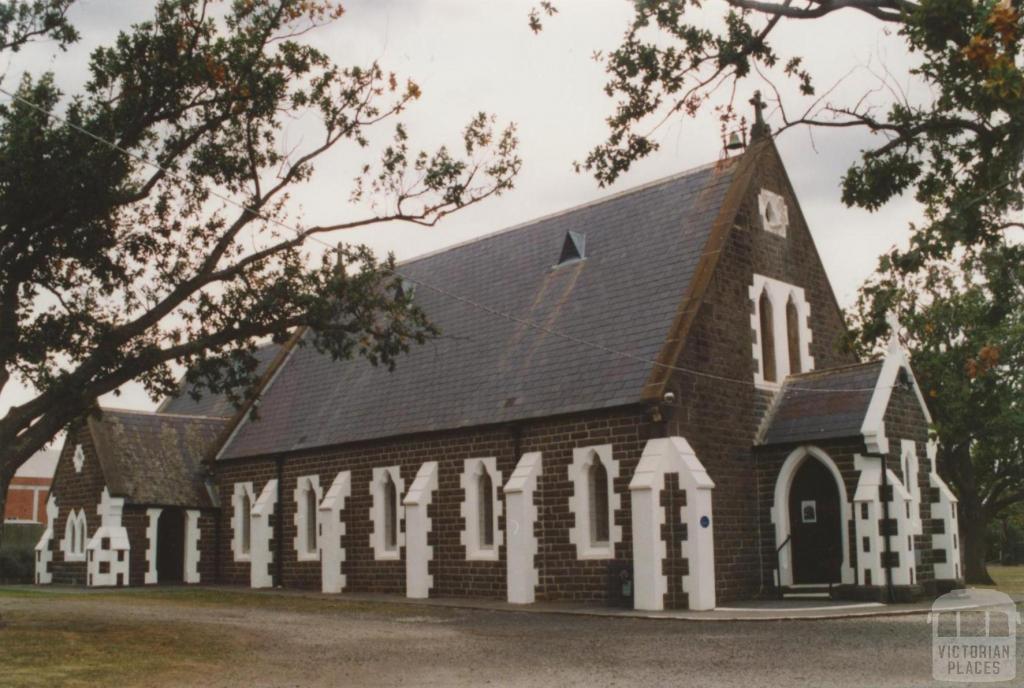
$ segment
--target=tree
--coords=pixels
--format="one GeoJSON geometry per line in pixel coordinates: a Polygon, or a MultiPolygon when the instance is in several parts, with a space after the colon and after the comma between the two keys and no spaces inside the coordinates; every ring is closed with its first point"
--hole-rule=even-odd
{"type": "MultiPolygon", "coordinates": [[[[708,9],[698,0],[639,0],[619,48],[598,56],[610,76],[605,91],[616,103],[607,138],[576,165],[606,185],[659,147],[654,137],[665,123],[713,108],[720,119],[723,139],[746,123],[734,107],[738,83],[746,79],[761,78],[775,107],[769,115],[778,134],[794,127],[861,128],[878,135],[878,145],[863,151],[842,179],[842,201],[874,211],[897,195],[911,191],[924,208],[924,222],[913,227],[909,248],[893,251],[882,260],[876,282],[865,287],[859,308],[862,349],[876,344],[882,314],[889,305],[902,305],[911,325],[930,323],[951,336],[957,332],[996,337],[988,350],[984,339],[970,339],[971,347],[936,352],[937,333],[915,331],[908,340],[915,365],[939,395],[928,400],[942,443],[942,463],[963,501],[968,580],[988,579],[984,569],[984,525],[1010,498],[1021,498],[1015,476],[1024,468],[1019,445],[1005,432],[1019,423],[1019,380],[999,365],[980,378],[969,376],[968,358],[999,350],[1004,362],[1016,346],[996,336],[1019,335],[1020,312],[1004,308],[1002,288],[1021,285],[998,279],[986,265],[999,262],[1013,275],[1013,233],[1024,229],[1019,215],[1024,205],[1024,62],[1020,53],[1024,28],[1020,0],[757,0],[726,0],[720,30],[707,28],[708,9]],[[813,20],[840,12],[865,14],[896,33],[917,59],[907,75],[880,75],[878,90],[892,95],[889,102],[879,105],[871,92],[843,92],[841,82],[819,94],[813,75],[815,64],[803,55],[779,52],[773,39],[783,22],[814,28],[813,20]],[[911,101],[898,86],[908,77],[924,86],[925,97],[911,101]],[[796,108],[777,85],[780,79],[794,83],[803,101],[796,108]],[[967,295],[949,290],[958,269],[966,270],[967,295]],[[914,316],[925,298],[930,310],[914,316]],[[946,292],[932,292],[945,283],[946,292]]],[[[542,30],[542,17],[555,15],[549,3],[543,3],[528,17],[532,30],[542,30]]]]}
{"type": "MultiPolygon", "coordinates": [[[[433,225],[445,215],[509,189],[520,167],[513,127],[497,130],[493,117],[480,113],[463,129],[459,150],[414,151],[399,116],[420,94],[419,88],[374,64],[342,68],[301,38],[308,32],[340,18],[342,8],[329,0],[239,0],[223,5],[205,0],[158,0],[154,18],[120,34],[113,45],[93,51],[83,92],[68,99],[56,89],[52,75],[24,76],[0,116],[0,391],[14,379],[34,389],[34,396],[0,417],[0,508],[15,469],[65,427],[93,407],[97,398],[137,379],[156,398],[176,391],[174,365],[185,366],[194,389],[225,394],[239,404],[254,381],[256,341],[267,336],[280,343],[301,327],[317,348],[338,359],[362,355],[375,364],[394,365],[397,356],[436,332],[402,287],[391,256],[381,261],[363,246],[343,245],[313,261],[307,244],[330,231],[396,222],[433,225]],[[352,154],[358,176],[351,199],[373,204],[362,216],[342,202],[332,224],[306,225],[292,213],[288,192],[313,177],[315,163],[330,152],[345,148],[352,154]],[[318,119],[317,139],[286,151],[280,135],[288,122],[311,114],[318,119]],[[393,121],[393,140],[373,156],[370,135],[393,121]]],[[[74,30],[59,21],[70,2],[38,1],[25,14],[11,1],[0,11],[0,34],[12,48],[41,33],[68,42],[74,30]]]]}
{"type": "Polygon", "coordinates": [[[897,312],[904,327],[902,339],[911,352],[911,361],[933,417],[933,432],[938,442],[938,463],[941,473],[952,483],[960,501],[960,522],[966,579],[970,582],[992,583],[984,566],[989,554],[988,537],[989,526],[1024,501],[1024,247],[1018,245],[975,251],[955,261],[931,261],[923,270],[908,276],[897,268],[890,255],[882,258],[880,271],[862,290],[856,307],[852,335],[862,348],[878,348],[888,335],[885,313],[890,310],[897,312]]]}
{"type": "MultiPolygon", "coordinates": [[[[806,0],[798,5],[788,0],[725,0],[721,30],[708,29],[708,7],[695,0],[639,0],[620,46],[609,54],[596,53],[610,77],[604,90],[617,104],[607,121],[610,135],[576,166],[593,174],[601,184],[611,184],[636,161],[658,149],[655,135],[665,123],[713,108],[721,119],[723,136],[744,123],[735,110],[736,85],[745,78],[760,77],[772,94],[777,134],[797,126],[867,129],[879,135],[879,145],[865,151],[843,178],[843,202],[873,210],[905,191],[912,191],[924,207],[928,224],[916,228],[911,248],[894,256],[895,266],[912,272],[931,257],[947,257],[957,246],[999,244],[1008,229],[1024,227],[1005,218],[1021,208],[1024,201],[1021,163],[1024,156],[1024,71],[1021,56],[1022,19],[1019,0],[806,0]],[[842,97],[841,83],[818,95],[812,65],[805,57],[777,51],[773,37],[783,22],[798,23],[813,31],[813,20],[840,12],[860,12],[893,29],[919,61],[907,76],[923,84],[930,96],[913,103],[898,87],[904,75],[880,76],[879,89],[892,93],[891,103],[879,106],[869,93],[858,92],[842,97]],[[793,80],[805,99],[796,115],[775,84],[779,78],[793,80]]],[[[543,2],[529,14],[531,29],[541,31],[541,18],[557,9],[543,2]]]]}

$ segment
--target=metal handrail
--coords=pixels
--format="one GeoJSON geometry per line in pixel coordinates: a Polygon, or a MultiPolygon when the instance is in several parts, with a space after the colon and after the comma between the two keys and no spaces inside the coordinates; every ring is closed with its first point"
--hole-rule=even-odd
{"type": "Polygon", "coordinates": [[[781,551],[790,541],[792,536],[791,532],[778,547],[776,553],[778,577],[777,592],[779,600],[784,598],[782,581],[781,580],[781,551]]]}

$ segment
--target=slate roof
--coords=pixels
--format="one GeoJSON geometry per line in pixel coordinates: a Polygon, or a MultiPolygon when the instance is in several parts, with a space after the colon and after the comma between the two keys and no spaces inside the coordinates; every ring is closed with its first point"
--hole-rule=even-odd
{"type": "Polygon", "coordinates": [[[419,284],[414,296],[443,336],[400,357],[393,373],[362,360],[333,361],[310,346],[296,346],[262,396],[258,420],[244,420],[220,458],[253,456],[423,431],[463,427],[641,402],[641,391],[653,370],[650,363],[661,351],[702,255],[741,157],[735,157],[408,262],[399,267],[403,274],[552,330],[636,356],[637,360],[580,344],[492,314],[419,284]],[[586,259],[555,268],[568,231],[585,233],[586,259]]]}
{"type": "MultiPolygon", "coordinates": [[[[214,417],[233,417],[237,411],[225,395],[203,392],[198,400],[194,399],[187,391],[186,382],[183,376],[179,384],[179,393],[175,396],[166,398],[158,408],[156,412],[214,417]]],[[[258,362],[255,373],[257,377],[262,376],[281,349],[280,345],[269,343],[260,347],[254,355],[258,362]]]]}
{"type": "Polygon", "coordinates": [[[868,362],[817,371],[788,377],[778,393],[763,427],[759,444],[765,445],[784,444],[859,436],[883,364],[882,360],[868,362]]]}
{"type": "Polygon", "coordinates": [[[107,485],[113,496],[124,496],[127,504],[174,506],[201,508],[215,506],[202,477],[201,462],[228,424],[228,419],[120,410],[103,410],[100,417],[90,417],[88,423],[94,439],[107,485]]]}

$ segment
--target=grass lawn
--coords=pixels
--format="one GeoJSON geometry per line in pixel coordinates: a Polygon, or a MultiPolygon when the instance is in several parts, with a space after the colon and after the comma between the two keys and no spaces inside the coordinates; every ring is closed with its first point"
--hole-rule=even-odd
{"type": "Polygon", "coordinates": [[[0,662],[3,685],[21,688],[58,686],[133,685],[153,685],[160,683],[187,685],[196,677],[210,673],[220,659],[232,653],[232,643],[221,634],[199,626],[161,622],[120,624],[76,617],[72,610],[66,616],[22,611],[6,611],[0,619],[0,662]]]}
{"type": "Polygon", "coordinates": [[[0,587],[0,599],[11,597],[70,600],[82,599],[91,601],[114,600],[135,605],[166,605],[192,607],[229,607],[235,609],[260,609],[312,613],[348,613],[371,612],[376,615],[408,613],[406,605],[347,599],[341,599],[311,595],[283,595],[276,591],[258,591],[246,589],[190,588],[186,587],[164,588],[140,588],[108,589],[84,592],[79,589],[60,589],[23,586],[0,587]]]}
{"type": "Polygon", "coordinates": [[[1013,595],[1024,595],[1024,566],[1006,566],[990,565],[987,570],[995,582],[995,586],[985,586],[988,587],[993,587],[1005,593],[1013,595]]]}

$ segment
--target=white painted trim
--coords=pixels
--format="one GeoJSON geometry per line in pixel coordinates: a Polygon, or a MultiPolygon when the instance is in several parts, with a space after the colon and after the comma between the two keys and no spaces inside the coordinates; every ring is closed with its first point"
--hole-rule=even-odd
{"type": "Polygon", "coordinates": [[[884,568],[881,563],[881,554],[884,550],[884,540],[881,535],[879,525],[884,513],[880,499],[880,489],[882,484],[881,457],[854,455],[854,468],[860,472],[854,497],[856,546],[857,550],[857,570],[855,578],[862,585],[867,585],[865,571],[871,571],[871,586],[882,586],[886,584],[884,568]],[[865,552],[863,544],[866,538],[870,548],[865,552]],[[867,514],[863,515],[866,508],[867,514]]]}
{"type": "Polygon", "coordinates": [[[900,368],[906,370],[926,422],[930,425],[932,420],[922,393],[911,368],[906,351],[893,340],[887,351],[861,429],[861,433],[870,453],[887,454],[889,450],[889,444],[884,423],[884,418],[900,368]]]}
{"type": "Polygon", "coordinates": [[[159,518],[163,510],[162,508],[148,508],[146,512],[148,520],[146,533],[147,541],[147,549],[146,553],[147,569],[144,575],[144,584],[155,584],[159,582],[158,577],[157,565],[158,537],[158,524],[159,518]]]}
{"type": "Polygon", "coordinates": [[[769,190],[762,188],[759,193],[758,199],[759,213],[763,229],[767,232],[782,237],[786,237],[789,220],[788,215],[788,206],[783,196],[769,190]],[[774,221],[770,221],[767,216],[769,205],[776,216],[774,221]]]}
{"type": "Polygon", "coordinates": [[[899,566],[890,568],[893,585],[910,585],[918,582],[916,576],[916,564],[913,539],[914,532],[913,513],[913,499],[900,478],[892,469],[887,469],[886,476],[888,484],[892,489],[892,496],[889,505],[889,517],[896,522],[896,533],[889,536],[889,551],[899,554],[899,566]]]}
{"type": "Polygon", "coordinates": [[[498,528],[499,518],[502,514],[502,503],[498,498],[498,489],[502,482],[502,473],[496,469],[496,457],[465,459],[464,469],[460,477],[460,485],[464,496],[460,509],[463,525],[460,535],[460,542],[465,548],[467,560],[497,561],[503,540],[502,532],[498,528]],[[491,479],[491,489],[493,544],[487,548],[480,543],[478,479],[485,469],[491,479]]]}
{"type": "Polygon", "coordinates": [[[959,501],[938,473],[936,468],[938,445],[933,439],[926,447],[926,453],[930,464],[929,485],[938,491],[938,501],[931,504],[931,519],[941,519],[944,523],[943,533],[932,533],[932,548],[946,550],[946,563],[934,563],[935,580],[962,580],[963,574],[959,536],[959,525],[956,505],[959,501]]]}
{"type": "Polygon", "coordinates": [[[398,465],[388,467],[377,467],[373,469],[370,490],[372,497],[372,505],[370,511],[370,517],[374,527],[370,535],[370,545],[374,551],[374,559],[379,560],[401,560],[401,549],[405,546],[405,535],[403,526],[404,516],[404,508],[402,504],[405,488],[398,465]],[[390,475],[396,487],[397,496],[396,505],[396,519],[397,541],[394,549],[386,548],[384,531],[385,525],[385,501],[383,492],[386,475],[390,475]]]}
{"type": "Polygon", "coordinates": [[[293,494],[295,509],[293,517],[293,522],[296,527],[296,534],[293,540],[297,561],[316,561],[320,560],[319,545],[319,536],[316,542],[307,543],[307,525],[310,518],[317,519],[317,513],[323,495],[319,482],[319,475],[298,476],[293,494]],[[317,507],[313,514],[308,513],[306,495],[307,490],[313,490],[317,507]],[[312,544],[312,549],[308,546],[312,544]]]}
{"type": "Polygon", "coordinates": [[[921,535],[923,531],[923,526],[920,514],[921,496],[919,481],[919,458],[917,452],[917,446],[914,441],[903,439],[901,443],[901,478],[905,484],[906,489],[911,501],[911,512],[910,523],[912,535],[921,535]]]}
{"type": "Polygon", "coordinates": [[[345,587],[347,580],[342,568],[346,555],[342,540],[346,533],[346,523],[341,520],[341,514],[345,507],[345,502],[351,495],[351,472],[346,470],[338,473],[325,495],[319,507],[319,521],[322,587],[323,593],[340,593],[345,587]]]}
{"type": "Polygon", "coordinates": [[[536,589],[539,584],[539,574],[536,564],[539,543],[534,529],[538,516],[538,510],[533,498],[542,470],[542,456],[540,452],[528,452],[521,457],[503,490],[507,507],[506,526],[508,537],[506,556],[507,572],[507,601],[514,604],[529,604],[534,602],[536,589]]]}
{"type": "MultiPolygon", "coordinates": [[[[818,447],[805,445],[793,450],[782,465],[775,485],[773,505],[771,509],[771,518],[775,526],[776,546],[784,542],[790,534],[789,507],[789,496],[792,482],[797,470],[807,458],[820,460],[831,472],[838,486],[840,502],[840,523],[842,554],[843,559],[840,571],[842,584],[852,584],[854,580],[849,553],[849,536],[848,527],[851,517],[851,510],[844,480],[840,471],[829,455],[818,447]]],[[[780,554],[779,584],[783,586],[791,586],[793,581],[791,540],[780,554]]]]}
{"type": "Polygon", "coordinates": [[[406,538],[406,594],[407,598],[422,599],[428,598],[433,585],[433,577],[429,572],[429,562],[433,559],[434,549],[428,542],[428,535],[432,529],[432,520],[428,514],[428,508],[438,487],[438,462],[429,461],[422,464],[403,501],[405,510],[406,538]]]}
{"type": "Polygon", "coordinates": [[[752,283],[748,291],[748,295],[753,305],[750,318],[751,330],[757,334],[752,343],[752,354],[757,363],[754,373],[754,381],[758,387],[771,390],[777,390],[785,378],[791,374],[788,347],[789,343],[786,314],[786,307],[791,296],[796,307],[798,316],[801,372],[807,372],[814,369],[815,362],[810,350],[813,334],[809,326],[811,311],[803,288],[754,273],[752,283]],[[760,296],[766,291],[772,307],[774,347],[777,380],[773,382],[764,380],[764,367],[761,354],[762,344],[762,336],[760,322],[760,296]]]}
{"type": "Polygon", "coordinates": [[[686,528],[687,538],[681,541],[681,558],[687,559],[689,574],[682,577],[682,587],[688,596],[688,607],[692,610],[709,610],[715,608],[716,598],[714,564],[714,534],[712,518],[712,491],[715,485],[685,438],[677,436],[648,440],[630,483],[632,514],[634,585],[634,607],[639,610],[660,610],[664,608],[664,596],[668,588],[668,581],[663,568],[668,549],[661,534],[666,514],[660,498],[665,484],[665,475],[671,473],[679,475],[679,487],[686,492],[686,506],[681,508],[680,517],[686,528]]]}
{"type": "Polygon", "coordinates": [[[252,547],[253,537],[251,513],[256,501],[255,497],[254,486],[252,482],[239,482],[234,484],[232,499],[232,517],[231,521],[232,535],[232,551],[235,562],[247,562],[251,560],[250,554],[252,547]],[[243,495],[248,496],[250,508],[245,517],[249,517],[249,546],[250,552],[244,552],[242,539],[243,495]]]}
{"type": "Polygon", "coordinates": [[[120,585],[129,586],[130,553],[131,547],[126,528],[122,524],[124,497],[111,497],[108,490],[104,488],[97,510],[101,524],[87,544],[87,586],[117,586],[120,574],[120,585]],[[103,563],[108,564],[108,572],[102,574],[100,570],[103,563]]]}
{"type": "Polygon", "coordinates": [[[75,447],[72,459],[73,466],[75,470],[76,474],[81,473],[84,465],[85,458],[84,451],[81,444],[76,444],[75,447]]]}
{"type": "Polygon", "coordinates": [[[274,581],[269,569],[274,557],[271,545],[273,530],[270,524],[270,519],[276,507],[278,481],[272,478],[266,483],[259,496],[253,504],[251,515],[250,542],[250,584],[252,588],[263,588],[272,587],[274,581]]]}
{"type": "Polygon", "coordinates": [[[621,508],[621,497],[615,490],[615,481],[620,475],[619,461],[615,459],[612,444],[597,445],[573,449],[573,461],[568,468],[568,477],[573,486],[573,495],[569,499],[569,510],[574,516],[574,525],[570,530],[570,542],[576,546],[577,560],[611,559],[615,558],[615,545],[622,541],[622,526],[615,523],[615,515],[621,508]],[[588,470],[596,457],[601,461],[607,472],[608,480],[609,530],[609,542],[602,544],[591,542],[590,505],[588,470]]]}
{"type": "Polygon", "coordinates": [[[81,562],[86,561],[86,550],[88,542],[88,529],[87,518],[84,510],[77,510],[71,509],[66,520],[64,537],[58,545],[63,553],[64,562],[81,562]]]}
{"type": "Polygon", "coordinates": [[[199,542],[201,537],[199,526],[200,510],[185,510],[185,549],[183,581],[187,584],[199,584],[201,578],[199,570],[200,552],[199,542]]]}
{"type": "Polygon", "coordinates": [[[59,509],[54,494],[49,494],[46,507],[47,517],[47,523],[43,533],[35,548],[35,583],[42,585],[52,583],[52,573],[50,568],[53,558],[51,544],[54,538],[54,525],[59,514],[59,509]]]}

